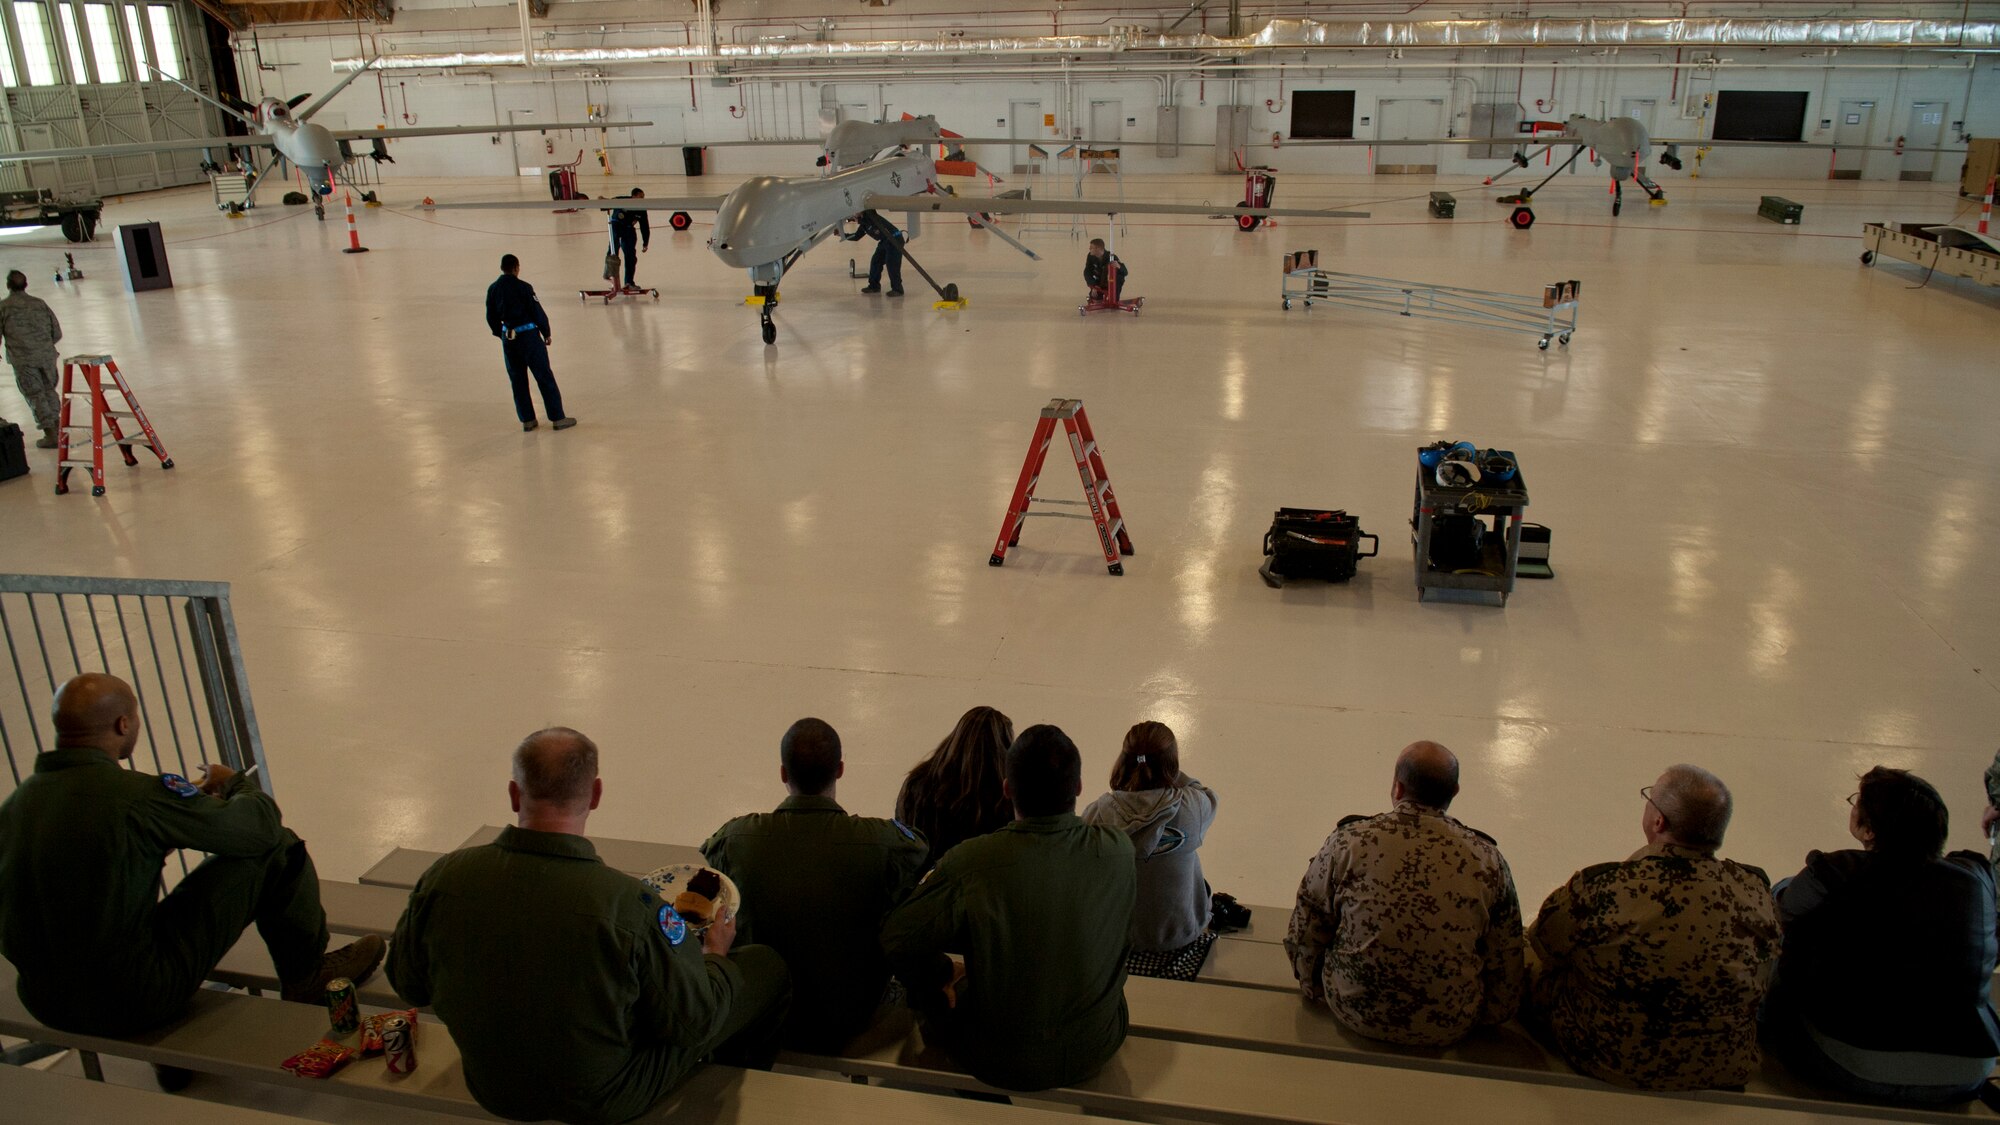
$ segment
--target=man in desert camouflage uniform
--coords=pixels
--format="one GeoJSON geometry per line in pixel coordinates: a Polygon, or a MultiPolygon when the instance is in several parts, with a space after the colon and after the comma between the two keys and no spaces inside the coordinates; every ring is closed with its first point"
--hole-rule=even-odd
{"type": "Polygon", "coordinates": [[[1624,861],[1586,867],[1548,897],[1528,935],[1533,956],[1531,989],[1523,1020],[1580,1072],[1620,1085],[1657,1090],[1684,1090],[1742,1085],[1758,1065],[1756,1014],[1773,974],[1780,945],[1779,923],[1768,879],[1762,870],[1715,857],[1733,810],[1729,789],[1714,775],[1695,766],[1676,765],[1643,791],[1642,829],[1648,844],[1624,861]]]}
{"type": "Polygon", "coordinates": [[[1304,996],[1327,1005],[1342,1023],[1362,1035],[1398,1043],[1442,1047],[1476,1028],[1512,1019],[1521,999],[1524,970],[1521,911],[1511,874],[1494,841],[1444,813],[1458,790],[1458,761],[1446,747],[1425,740],[1408,746],[1398,757],[1391,792],[1393,810],[1375,817],[1345,817],[1311,863],[1301,885],[1285,943],[1304,996]]]}

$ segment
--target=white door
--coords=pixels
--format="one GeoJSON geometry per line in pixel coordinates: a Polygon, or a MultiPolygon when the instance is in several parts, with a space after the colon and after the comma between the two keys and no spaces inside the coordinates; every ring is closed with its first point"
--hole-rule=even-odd
{"type": "Polygon", "coordinates": [[[1621,116],[1637,120],[1645,129],[1649,137],[1656,131],[1657,98],[1625,97],[1621,103],[1621,116]]]}
{"type": "Polygon", "coordinates": [[[1900,179],[1905,180],[1928,181],[1932,179],[1938,155],[1935,151],[1920,151],[1925,149],[1936,150],[1943,137],[1946,103],[1933,101],[1913,103],[1905,133],[1906,152],[1903,158],[1900,179]]]}
{"type": "MultiPolygon", "coordinates": [[[[516,167],[521,175],[540,175],[553,158],[544,148],[545,142],[551,139],[536,131],[526,130],[509,134],[512,141],[516,167]]],[[[508,124],[533,126],[537,123],[554,120],[551,116],[535,110],[514,109],[508,111],[508,124]]]]}
{"type": "MultiPolygon", "coordinates": [[[[669,147],[614,149],[607,154],[614,175],[682,175],[685,169],[680,146],[686,141],[685,106],[634,106],[629,115],[631,119],[652,122],[650,126],[610,131],[609,145],[664,145],[669,147]]],[[[596,196],[607,194],[600,183],[605,179],[592,151],[586,151],[578,173],[578,187],[586,194],[596,196]]],[[[556,153],[552,163],[565,163],[576,158],[576,150],[573,146],[569,151],[556,153]]]]}
{"type": "MultiPolygon", "coordinates": [[[[1378,101],[1376,113],[1376,139],[1381,140],[1412,138],[1434,138],[1442,135],[1444,108],[1442,99],[1395,98],[1378,101]]],[[[1378,149],[1375,170],[1377,174],[1435,174],[1437,170],[1436,145],[1410,146],[1399,145],[1378,149]]]]}
{"type": "Polygon", "coordinates": [[[1876,103],[1872,100],[1841,100],[1832,142],[1837,146],[1830,177],[1834,179],[1859,179],[1867,156],[1862,147],[1868,143],[1872,130],[1872,121],[1876,103]]]}
{"type": "Polygon", "coordinates": [[[1094,147],[1114,147],[1122,138],[1123,119],[1122,100],[1092,100],[1090,104],[1089,131],[1086,138],[1094,147]]]}
{"type": "MultiPolygon", "coordinates": [[[[1046,145],[1047,131],[1043,123],[1042,103],[1038,101],[1016,101],[1009,101],[1009,136],[1017,141],[1034,141],[1046,145]]],[[[1015,174],[1040,173],[1042,163],[1031,156],[1026,144],[1013,147],[1006,163],[1015,174]]]]}

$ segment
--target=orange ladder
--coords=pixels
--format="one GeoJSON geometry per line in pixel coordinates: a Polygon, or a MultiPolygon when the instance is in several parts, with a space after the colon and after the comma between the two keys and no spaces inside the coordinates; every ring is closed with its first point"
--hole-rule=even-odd
{"type": "Polygon", "coordinates": [[[1106,471],[1105,465],[1081,400],[1056,398],[1043,408],[988,565],[1002,566],[1008,546],[1018,546],[1023,523],[1031,515],[1093,520],[1109,573],[1115,577],[1123,574],[1121,556],[1135,553],[1106,471]],[[1034,495],[1049,447],[1054,439],[1058,420],[1065,429],[1086,499],[1081,501],[1043,498],[1034,495]],[[1088,506],[1090,514],[1029,511],[1033,503],[1088,506]]]}
{"type": "Polygon", "coordinates": [[[57,495],[68,493],[67,478],[74,467],[90,468],[93,497],[105,494],[104,460],[105,430],[110,430],[111,442],[129,467],[138,464],[132,445],[145,445],[160,459],[163,470],[175,466],[110,354],[71,356],[63,360],[62,401],[59,423],[57,495]],[[89,458],[71,458],[72,433],[87,426],[91,433],[91,454],[89,458]],[[72,421],[72,412],[79,398],[88,398],[89,422],[72,421]],[[119,419],[136,420],[143,434],[127,435],[120,425],[119,419]],[[113,409],[107,398],[107,389],[121,396],[124,409],[113,409]]]}

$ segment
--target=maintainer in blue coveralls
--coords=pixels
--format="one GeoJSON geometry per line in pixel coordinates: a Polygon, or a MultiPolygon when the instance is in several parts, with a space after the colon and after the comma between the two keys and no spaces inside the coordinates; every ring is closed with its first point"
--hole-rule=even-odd
{"type": "MultiPolygon", "coordinates": [[[[612,252],[623,258],[624,288],[635,289],[636,259],[638,252],[650,246],[650,224],[647,210],[618,208],[609,211],[609,226],[612,252]]],[[[635,188],[625,198],[645,199],[643,189],[635,188]]]]}
{"type": "Polygon", "coordinates": [[[565,414],[560,389],[550,368],[547,347],[553,340],[548,315],[539,303],[532,286],[519,278],[520,263],[516,255],[506,254],[500,261],[502,275],[489,286],[486,298],[486,320],[493,335],[503,340],[503,355],[517,413],[524,431],[534,431],[539,425],[528,387],[528,376],[531,372],[554,428],[560,430],[576,425],[576,419],[565,414]]]}

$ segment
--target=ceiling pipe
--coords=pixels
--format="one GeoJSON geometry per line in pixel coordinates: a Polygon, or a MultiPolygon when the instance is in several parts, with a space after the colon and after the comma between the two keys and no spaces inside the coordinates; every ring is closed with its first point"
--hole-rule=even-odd
{"type": "MultiPolygon", "coordinates": [[[[534,55],[534,64],[548,67],[662,62],[714,64],[719,74],[742,63],[890,58],[948,59],[1023,56],[1124,55],[1185,51],[1233,53],[1283,50],[1697,47],[1936,50],[1962,52],[2000,51],[2000,21],[1824,19],[1572,19],[1548,18],[1325,23],[1313,20],[1274,20],[1252,35],[1230,38],[1205,34],[1157,35],[1123,29],[1108,35],[784,42],[544,49],[534,55]]],[[[375,63],[383,69],[423,69],[528,65],[525,50],[393,53],[375,63]]],[[[368,60],[351,56],[332,61],[335,71],[357,70],[368,60]]]]}

